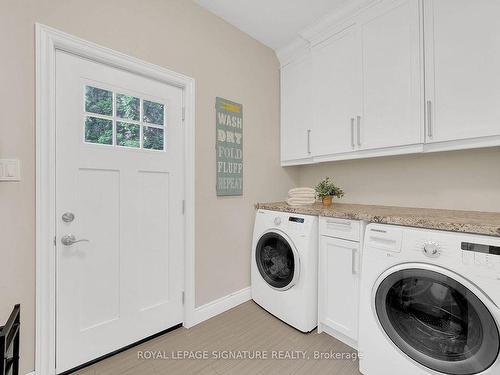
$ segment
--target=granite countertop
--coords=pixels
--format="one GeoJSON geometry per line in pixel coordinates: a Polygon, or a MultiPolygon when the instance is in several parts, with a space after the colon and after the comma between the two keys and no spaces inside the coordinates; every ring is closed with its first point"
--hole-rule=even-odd
{"type": "Polygon", "coordinates": [[[290,206],[285,202],[273,202],[271,203],[259,203],[255,205],[256,209],[263,209],[300,214],[360,220],[378,223],[417,227],[422,228],[479,234],[483,235],[500,236],[500,212],[459,211],[451,210],[414,208],[335,203],[330,207],[325,207],[319,202],[311,205],[299,206],[290,206]]]}

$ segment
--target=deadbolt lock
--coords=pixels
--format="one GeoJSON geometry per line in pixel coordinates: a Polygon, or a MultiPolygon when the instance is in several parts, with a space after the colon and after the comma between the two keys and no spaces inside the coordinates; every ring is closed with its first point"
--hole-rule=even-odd
{"type": "Polygon", "coordinates": [[[66,223],[69,223],[73,221],[75,217],[73,213],[69,212],[65,212],[62,216],[62,221],[66,223]]]}

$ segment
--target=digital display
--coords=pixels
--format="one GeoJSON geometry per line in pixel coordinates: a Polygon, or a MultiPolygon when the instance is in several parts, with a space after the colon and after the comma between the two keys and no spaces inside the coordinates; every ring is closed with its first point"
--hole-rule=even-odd
{"type": "Polygon", "coordinates": [[[495,246],[465,242],[461,242],[461,249],[463,250],[482,253],[496,255],[500,255],[500,247],[496,246],[495,246]]]}
{"type": "Polygon", "coordinates": [[[305,219],[303,218],[293,217],[289,217],[289,221],[299,223],[304,223],[305,219]]]}

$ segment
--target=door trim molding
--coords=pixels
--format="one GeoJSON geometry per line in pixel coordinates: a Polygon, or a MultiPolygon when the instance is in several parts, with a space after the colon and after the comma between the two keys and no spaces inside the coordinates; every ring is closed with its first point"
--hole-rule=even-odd
{"type": "Polygon", "coordinates": [[[36,35],[36,313],[35,374],[40,375],[55,375],[55,270],[54,240],[55,236],[55,67],[56,50],[60,50],[182,88],[184,93],[185,118],[184,122],[185,136],[185,235],[184,288],[185,294],[184,317],[184,326],[190,327],[195,324],[195,157],[195,80],[189,77],[62,32],[47,26],[37,23],[35,27],[36,35]]]}

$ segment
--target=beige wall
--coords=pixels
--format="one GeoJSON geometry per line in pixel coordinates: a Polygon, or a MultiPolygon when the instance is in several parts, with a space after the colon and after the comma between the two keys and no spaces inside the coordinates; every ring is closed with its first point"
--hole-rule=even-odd
{"type": "Polygon", "coordinates": [[[295,171],[279,168],[279,84],[278,63],[274,52],[213,15],[187,0],[0,0],[0,157],[22,159],[22,181],[18,183],[0,183],[0,261],[3,269],[0,275],[0,322],[5,320],[14,303],[22,303],[22,326],[21,375],[31,371],[34,365],[35,234],[35,204],[34,45],[34,23],[38,22],[196,78],[196,205],[196,303],[200,305],[249,285],[250,247],[254,213],[253,202],[281,199],[289,188],[294,186],[295,171]],[[217,95],[242,103],[244,107],[244,196],[218,199],[215,195],[215,122],[214,103],[217,95]]]}
{"type": "Polygon", "coordinates": [[[323,177],[330,176],[345,190],[345,196],[340,202],[434,208],[492,211],[500,211],[500,148],[485,149],[377,158],[349,161],[334,162],[300,167],[299,185],[313,186],[323,177]]]}
{"type": "Polygon", "coordinates": [[[254,212],[252,203],[259,201],[282,200],[289,188],[296,185],[313,185],[326,174],[332,176],[346,191],[345,202],[500,211],[500,149],[480,150],[422,155],[380,158],[283,169],[279,167],[279,86],[278,63],[273,52],[231,26],[187,0],[0,0],[0,157],[22,159],[22,181],[18,183],[0,183],[0,261],[3,269],[0,275],[0,322],[5,320],[14,303],[22,303],[22,375],[32,370],[34,361],[35,232],[34,221],[35,206],[34,75],[34,22],[40,22],[86,39],[193,77],[197,83],[196,186],[196,302],[200,305],[249,285],[249,255],[254,212]],[[244,165],[244,197],[215,198],[214,103],[216,95],[244,104],[244,165]]]}

